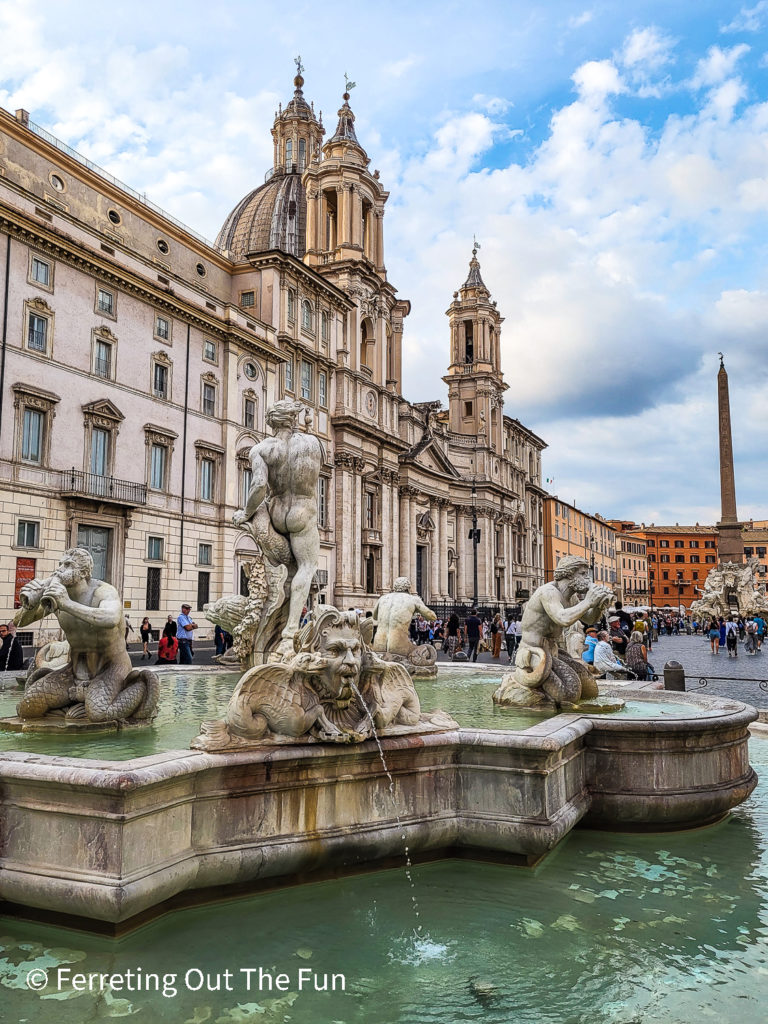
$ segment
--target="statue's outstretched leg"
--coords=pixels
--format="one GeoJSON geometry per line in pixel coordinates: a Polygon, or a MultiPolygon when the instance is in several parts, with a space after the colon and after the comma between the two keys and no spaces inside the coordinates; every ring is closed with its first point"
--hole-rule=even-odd
{"type": "MultiPolygon", "coordinates": [[[[121,721],[134,717],[144,701],[148,691],[147,683],[142,677],[126,683],[127,679],[123,667],[110,666],[101,674],[91,680],[85,690],[84,717],[91,722],[121,721]]],[[[135,673],[130,673],[128,679],[135,673]]]]}

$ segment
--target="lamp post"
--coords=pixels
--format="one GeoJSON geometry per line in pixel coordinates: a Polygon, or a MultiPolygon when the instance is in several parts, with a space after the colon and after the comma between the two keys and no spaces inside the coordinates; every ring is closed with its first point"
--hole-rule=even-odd
{"type": "Polygon", "coordinates": [[[594,533],[590,533],[589,543],[590,549],[590,561],[592,581],[595,582],[595,555],[597,543],[594,536],[594,533]]]}
{"type": "Polygon", "coordinates": [[[679,618],[682,618],[682,596],[683,592],[684,584],[682,580],[682,573],[678,571],[677,576],[678,598],[678,608],[679,618]]]}

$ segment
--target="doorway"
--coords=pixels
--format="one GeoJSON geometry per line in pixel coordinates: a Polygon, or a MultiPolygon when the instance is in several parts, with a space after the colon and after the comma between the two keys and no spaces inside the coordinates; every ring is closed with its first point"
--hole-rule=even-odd
{"type": "Polygon", "coordinates": [[[77,532],[77,546],[84,548],[89,551],[93,559],[93,578],[111,582],[111,541],[112,529],[85,524],[79,524],[77,532]]]}

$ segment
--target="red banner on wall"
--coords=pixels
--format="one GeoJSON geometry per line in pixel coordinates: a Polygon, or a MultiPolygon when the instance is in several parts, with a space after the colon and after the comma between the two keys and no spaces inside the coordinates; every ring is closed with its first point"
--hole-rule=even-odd
{"type": "Polygon", "coordinates": [[[14,596],[14,609],[21,608],[20,595],[21,589],[35,578],[36,559],[24,557],[17,557],[16,562],[16,574],[14,596]]]}

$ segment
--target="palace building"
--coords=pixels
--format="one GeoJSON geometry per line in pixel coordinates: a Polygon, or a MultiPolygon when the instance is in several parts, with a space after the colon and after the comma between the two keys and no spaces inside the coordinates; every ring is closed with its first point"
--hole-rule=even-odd
{"type": "Polygon", "coordinates": [[[303,94],[304,79],[296,75],[292,99],[277,112],[272,130],[275,160],[266,180],[237,203],[212,244],[34,124],[25,111],[0,112],[0,487],[1,495],[0,616],[9,620],[23,582],[50,574],[64,548],[78,543],[93,552],[97,574],[120,589],[134,625],[147,613],[156,627],[186,599],[196,608],[243,587],[252,543],[230,523],[250,487],[248,449],[265,435],[265,411],[275,400],[289,395],[305,403],[327,454],[317,494],[322,550],[316,585],[318,599],[344,607],[369,608],[399,575],[408,575],[427,603],[470,603],[476,595],[481,604],[510,606],[544,581],[544,491],[541,485],[541,438],[504,412],[500,314],[482,277],[476,251],[447,311],[446,347],[448,402],[409,403],[402,392],[404,324],[411,307],[387,278],[383,227],[388,195],[357,136],[347,93],[331,138],[303,94]]]}

